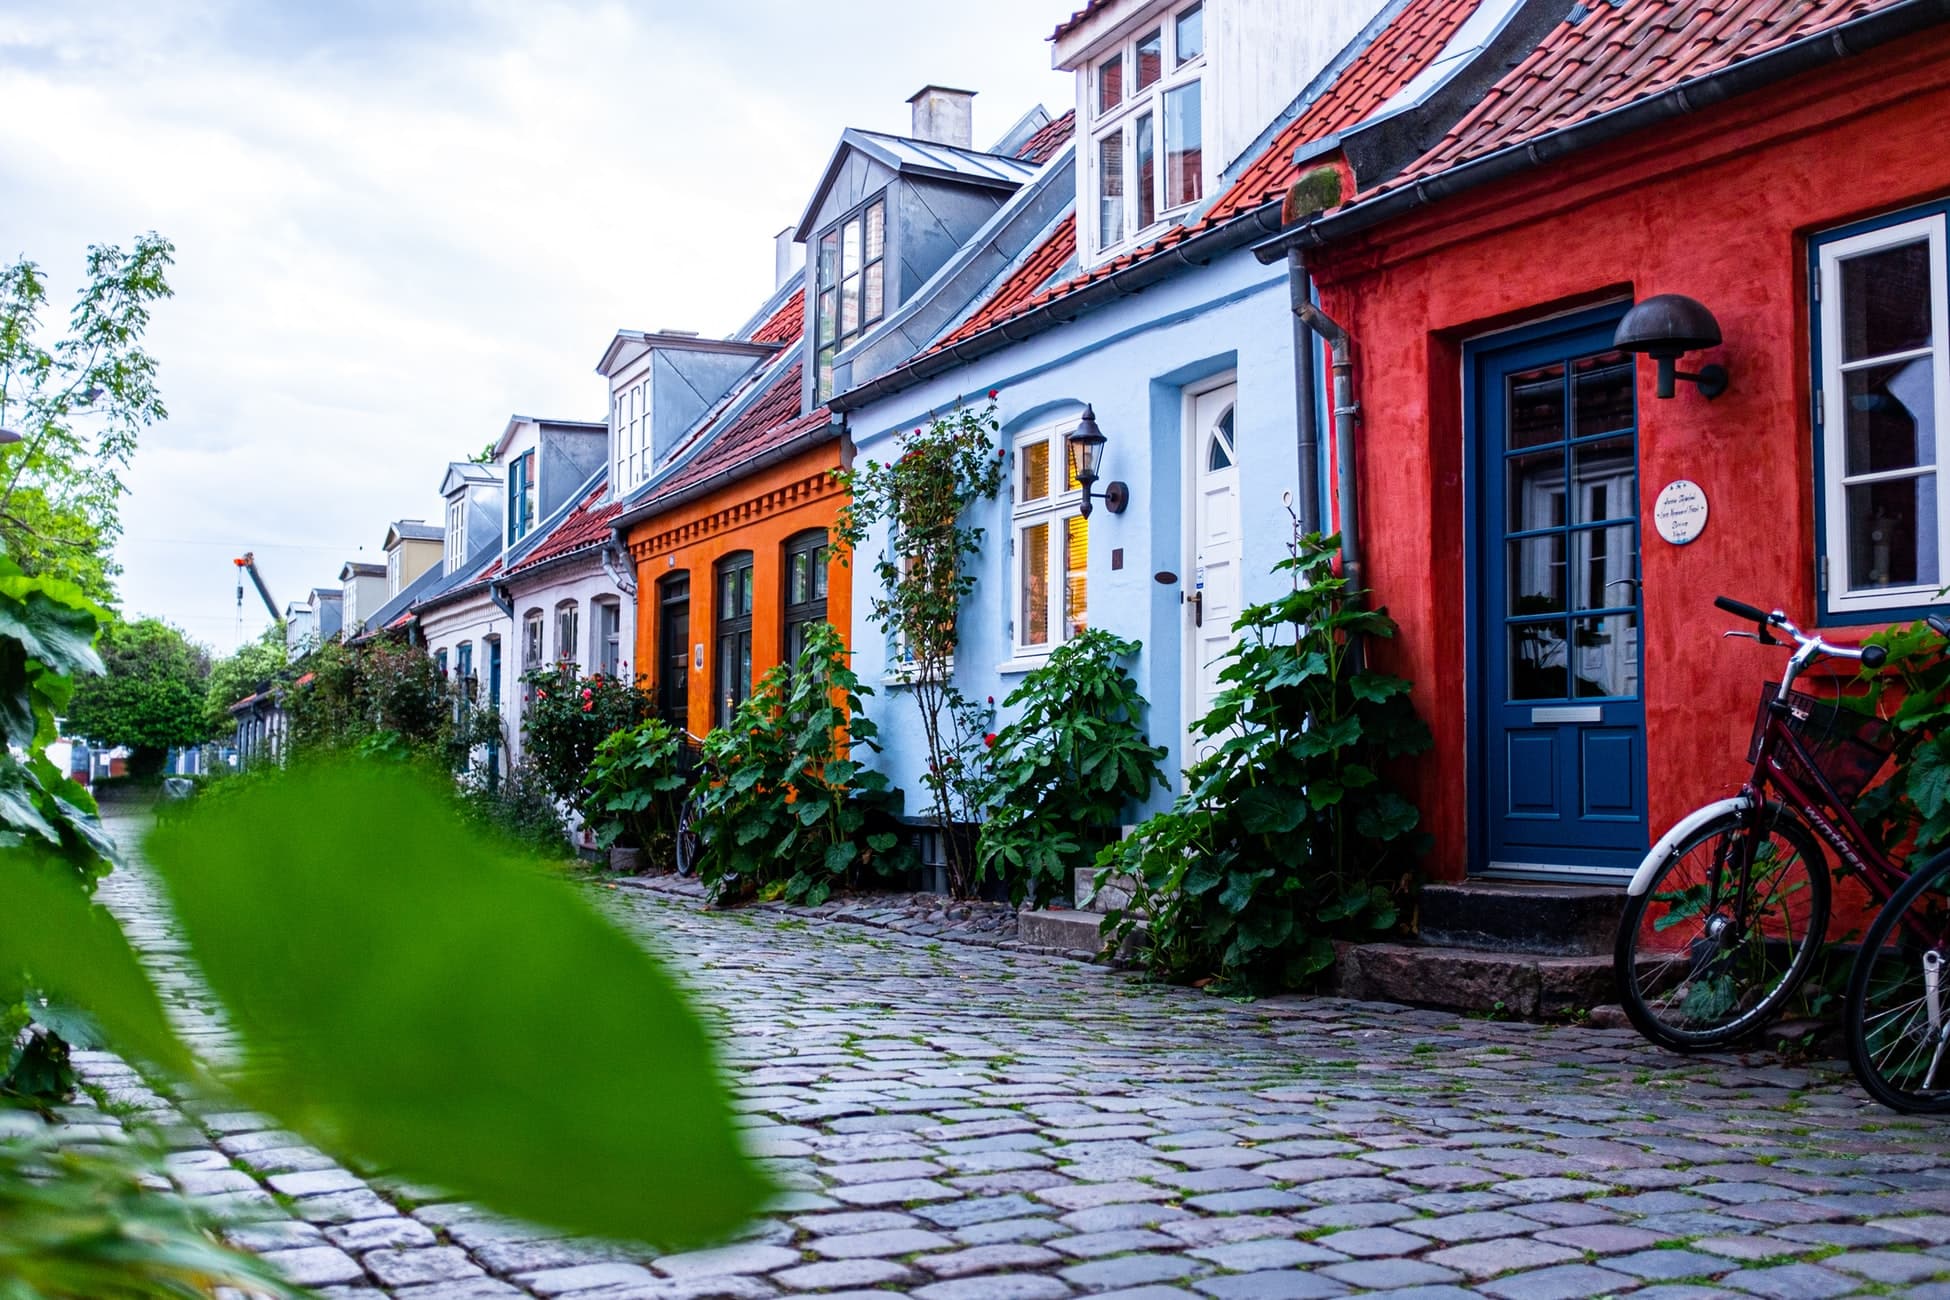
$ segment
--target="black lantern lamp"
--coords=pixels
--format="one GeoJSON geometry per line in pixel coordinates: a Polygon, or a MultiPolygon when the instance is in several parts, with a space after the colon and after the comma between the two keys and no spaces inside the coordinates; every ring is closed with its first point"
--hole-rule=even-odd
{"type": "Polygon", "coordinates": [[[1680,355],[1720,345],[1723,337],[1714,315],[1699,301],[1680,294],[1660,294],[1638,303],[1621,319],[1614,338],[1614,346],[1625,351],[1650,355],[1657,364],[1656,396],[1662,399],[1673,398],[1677,379],[1695,383],[1701,395],[1710,400],[1725,392],[1730,378],[1724,366],[1710,363],[1695,373],[1677,371],[1676,364],[1680,355]]]}
{"type": "MultiPolygon", "coordinates": [[[[1106,440],[1095,419],[1093,407],[1086,405],[1078,427],[1068,437],[1068,451],[1072,475],[1083,491],[1080,514],[1087,519],[1092,512],[1093,487],[1098,480],[1102,453],[1106,440]]],[[[1126,483],[1113,480],[1099,496],[1106,508],[1113,514],[1121,514],[1128,506],[1129,492],[1126,483]]]]}

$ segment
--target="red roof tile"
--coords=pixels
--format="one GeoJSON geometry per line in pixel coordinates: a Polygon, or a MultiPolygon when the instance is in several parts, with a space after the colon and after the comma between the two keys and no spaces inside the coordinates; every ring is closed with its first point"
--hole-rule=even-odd
{"type": "Polygon", "coordinates": [[[1733,64],[1895,4],[1900,0],[1634,0],[1620,4],[1591,0],[1580,15],[1561,23],[1426,154],[1398,176],[1368,194],[1377,194],[1502,149],[1512,147],[1720,70],[1733,64]]]}
{"type": "MultiPolygon", "coordinates": [[[[1038,252],[973,317],[927,351],[933,351],[1064,296],[1282,196],[1302,171],[1292,161],[1296,149],[1358,124],[1396,94],[1443,50],[1450,38],[1475,8],[1477,0],[1410,0],[1406,7],[1351,63],[1324,93],[1303,109],[1215,201],[1198,221],[1168,229],[1155,241],[1046,289],[1021,283],[1043,252],[1051,252],[1068,227],[1071,249],[1075,244],[1074,218],[1065,218],[1038,252]],[[996,305],[1005,292],[1015,295],[1005,309],[996,305]]],[[[1085,10],[1072,17],[1073,23],[1089,13],[1085,10]]],[[[1050,264],[1044,278],[1060,264],[1050,264]]]]}
{"type": "Polygon", "coordinates": [[[802,366],[795,362],[768,388],[760,399],[731,424],[719,431],[696,458],[651,492],[642,504],[650,507],[688,488],[716,477],[728,483],[737,479],[754,459],[787,443],[799,435],[829,425],[832,414],[824,405],[801,416],[799,409],[802,383],[802,366]]]}
{"type": "Polygon", "coordinates": [[[791,343],[799,338],[803,330],[804,293],[802,289],[793,293],[770,318],[753,331],[750,341],[758,343],[791,343]]]}
{"type": "Polygon", "coordinates": [[[1015,158],[1040,165],[1055,155],[1075,134],[1076,112],[1072,109],[1051,121],[1030,136],[1016,152],[1015,158]]]}
{"type": "Polygon", "coordinates": [[[598,546],[609,536],[614,519],[620,512],[619,502],[607,501],[608,485],[606,476],[534,549],[523,555],[509,571],[511,575],[522,573],[548,561],[598,546]]]}
{"type": "Polygon", "coordinates": [[[1073,12],[1069,18],[1059,23],[1048,39],[1053,41],[1061,38],[1073,30],[1098,11],[1110,4],[1113,0],[1088,0],[1085,6],[1073,12]]]}

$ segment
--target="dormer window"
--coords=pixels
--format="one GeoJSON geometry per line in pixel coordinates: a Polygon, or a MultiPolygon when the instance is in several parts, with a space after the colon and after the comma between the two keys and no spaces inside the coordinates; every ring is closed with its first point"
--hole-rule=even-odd
{"type": "Polygon", "coordinates": [[[615,392],[613,399],[612,442],[612,481],[615,492],[626,493],[641,485],[649,476],[651,455],[651,424],[648,401],[650,384],[647,376],[642,380],[615,392]]]}
{"type": "Polygon", "coordinates": [[[389,598],[398,595],[401,588],[401,548],[397,547],[387,553],[387,560],[386,564],[388,592],[389,598]]]}
{"type": "Polygon", "coordinates": [[[815,350],[817,400],[822,402],[832,394],[834,357],[884,316],[885,197],[881,194],[850,213],[820,235],[817,244],[817,294],[815,350]]]}
{"type": "Polygon", "coordinates": [[[1091,125],[1086,181],[1092,200],[1090,230],[1098,257],[1122,251],[1163,221],[1198,203],[1205,194],[1202,83],[1206,70],[1202,4],[1192,4],[1149,23],[1090,65],[1087,96],[1091,125]]]}
{"type": "Polygon", "coordinates": [[[467,547],[466,520],[466,497],[463,493],[452,499],[448,506],[445,551],[447,573],[457,572],[465,564],[467,547]]]}
{"type": "Polygon", "coordinates": [[[508,519],[507,540],[509,545],[515,544],[528,534],[536,521],[537,483],[535,472],[535,452],[530,450],[515,458],[509,465],[507,505],[508,519]]]}

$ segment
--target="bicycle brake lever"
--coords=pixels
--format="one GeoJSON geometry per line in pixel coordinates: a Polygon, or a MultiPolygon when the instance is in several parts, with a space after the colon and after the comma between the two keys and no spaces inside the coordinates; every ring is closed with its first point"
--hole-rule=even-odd
{"type": "Polygon", "coordinates": [[[1723,638],[1740,638],[1761,641],[1760,633],[1755,632],[1736,630],[1729,630],[1722,633],[1723,638]]]}

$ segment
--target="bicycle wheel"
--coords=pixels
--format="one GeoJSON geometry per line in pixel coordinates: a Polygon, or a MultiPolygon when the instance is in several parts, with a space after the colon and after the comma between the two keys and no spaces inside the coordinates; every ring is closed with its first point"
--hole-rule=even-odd
{"type": "Polygon", "coordinates": [[[702,839],[697,828],[701,800],[694,794],[685,800],[680,809],[675,837],[675,869],[679,876],[688,877],[695,872],[702,847],[702,839]]]}
{"type": "Polygon", "coordinates": [[[1679,1051],[1702,1050],[1730,1044],[1766,1025],[1805,978],[1825,937],[1831,882],[1818,843],[1804,824],[1781,804],[1770,803],[1751,814],[1729,813],[1707,824],[1674,847],[1645,892],[1627,900],[1615,948],[1614,969],[1624,1009],[1635,1027],[1650,1041],[1679,1051]]]}
{"type": "Polygon", "coordinates": [[[1867,1092],[1884,1105],[1903,1112],[1950,1112],[1950,854],[1940,855],[1916,870],[1879,911],[1867,931],[1852,968],[1845,1007],[1845,1023],[1851,1067],[1867,1092]]]}

